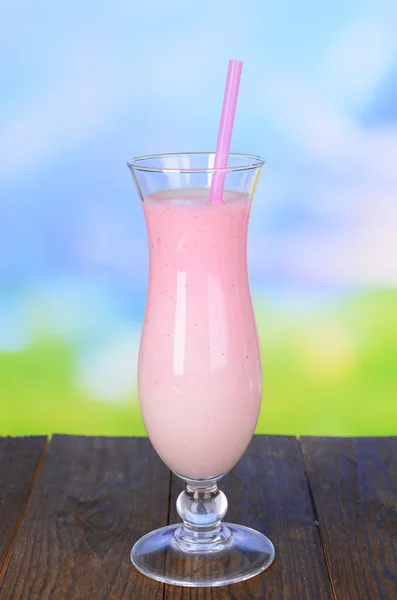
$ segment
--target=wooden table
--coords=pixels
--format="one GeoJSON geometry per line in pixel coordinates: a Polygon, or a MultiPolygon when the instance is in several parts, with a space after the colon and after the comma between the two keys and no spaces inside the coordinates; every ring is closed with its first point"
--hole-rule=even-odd
{"type": "Polygon", "coordinates": [[[333,439],[256,436],[243,458],[221,485],[229,500],[228,520],[251,526],[267,534],[275,544],[276,560],[267,572],[249,581],[229,587],[194,589],[165,586],[141,576],[130,564],[129,551],[138,537],[152,529],[176,521],[175,500],[182,487],[156,456],[146,438],[105,438],[54,436],[50,442],[45,438],[0,439],[0,599],[58,600],[96,599],[179,600],[235,599],[242,600],[397,600],[397,438],[333,439]]]}

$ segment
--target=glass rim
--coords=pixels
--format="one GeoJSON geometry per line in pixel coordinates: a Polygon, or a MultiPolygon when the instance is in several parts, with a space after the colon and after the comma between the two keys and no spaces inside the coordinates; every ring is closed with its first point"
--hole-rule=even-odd
{"type": "Polygon", "coordinates": [[[127,161],[128,167],[134,171],[139,171],[155,173],[212,173],[221,172],[225,173],[237,171],[247,171],[260,168],[265,164],[265,160],[259,156],[255,155],[240,153],[229,153],[229,157],[235,157],[242,160],[246,159],[245,164],[238,164],[234,166],[229,166],[225,168],[215,168],[205,167],[195,168],[189,167],[185,168],[181,167],[164,167],[148,166],[147,162],[152,160],[170,157],[201,156],[215,156],[215,152],[177,152],[173,153],[163,153],[138,156],[134,157],[127,161]]]}

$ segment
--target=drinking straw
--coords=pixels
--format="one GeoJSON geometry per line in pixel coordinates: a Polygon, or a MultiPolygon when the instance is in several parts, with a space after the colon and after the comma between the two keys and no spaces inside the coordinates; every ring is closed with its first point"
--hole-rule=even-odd
{"type": "MultiPolygon", "coordinates": [[[[217,142],[214,164],[214,169],[226,169],[228,165],[228,159],[230,148],[237,101],[243,62],[235,60],[229,60],[229,63],[225,90],[221,118],[217,142]]],[[[213,172],[209,197],[209,203],[217,203],[222,202],[226,171],[215,172],[213,172]]]]}

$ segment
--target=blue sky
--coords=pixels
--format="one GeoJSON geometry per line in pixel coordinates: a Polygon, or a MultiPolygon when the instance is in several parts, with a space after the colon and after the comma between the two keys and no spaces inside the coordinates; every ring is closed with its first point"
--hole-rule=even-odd
{"type": "MultiPolygon", "coordinates": [[[[148,5],[124,1],[83,3],[73,0],[66,5],[48,2],[9,4],[3,11],[0,40],[2,91],[0,98],[0,180],[3,214],[0,247],[0,273],[9,282],[31,276],[50,277],[64,273],[123,282],[134,277],[143,290],[147,262],[140,260],[146,244],[143,219],[124,161],[133,154],[214,148],[227,62],[231,56],[245,61],[233,142],[233,150],[263,154],[268,161],[258,193],[251,229],[250,261],[255,285],[270,278],[345,281],[353,278],[366,240],[388,239],[390,219],[394,216],[393,199],[397,186],[391,155],[397,147],[392,99],[396,92],[397,4],[391,1],[338,1],[329,6],[312,1],[275,3],[251,0],[242,7],[241,2],[193,2],[152,2],[148,5]],[[351,254],[351,268],[339,269],[340,258],[336,246],[351,254]],[[308,255],[320,256],[321,266],[308,255]]],[[[386,255],[395,248],[391,239],[383,256],[377,256],[385,282],[394,279],[386,255]]],[[[375,268],[363,269],[357,281],[373,281],[375,268]]]]}

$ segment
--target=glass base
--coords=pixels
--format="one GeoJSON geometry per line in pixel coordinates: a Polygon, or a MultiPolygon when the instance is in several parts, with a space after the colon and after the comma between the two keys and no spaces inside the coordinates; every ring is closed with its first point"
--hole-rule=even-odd
{"type": "Polygon", "coordinates": [[[223,523],[217,543],[211,543],[203,550],[197,546],[195,550],[187,552],[183,550],[183,545],[178,541],[181,524],[171,525],[154,531],[141,538],[133,547],[131,553],[131,561],[140,572],[149,577],[163,583],[188,587],[213,587],[231,584],[243,581],[258,575],[270,566],[274,559],[275,553],[273,545],[267,537],[260,533],[245,526],[223,523]]]}

